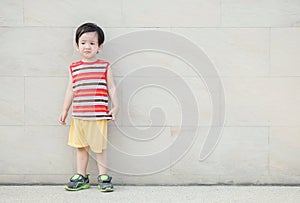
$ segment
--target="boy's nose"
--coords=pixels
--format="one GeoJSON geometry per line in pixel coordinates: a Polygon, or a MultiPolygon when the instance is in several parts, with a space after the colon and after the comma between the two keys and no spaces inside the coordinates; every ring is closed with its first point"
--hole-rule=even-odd
{"type": "Polygon", "coordinates": [[[92,47],[88,44],[85,44],[84,47],[85,48],[89,48],[92,47]]]}

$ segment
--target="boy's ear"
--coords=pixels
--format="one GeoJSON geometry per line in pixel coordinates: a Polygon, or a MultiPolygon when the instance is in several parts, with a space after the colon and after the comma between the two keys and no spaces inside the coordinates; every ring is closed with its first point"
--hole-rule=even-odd
{"type": "Polygon", "coordinates": [[[79,51],[79,47],[77,43],[76,46],[75,46],[77,51],[79,51]]]}
{"type": "Polygon", "coordinates": [[[103,48],[103,43],[98,47],[98,51],[101,51],[103,48]]]}

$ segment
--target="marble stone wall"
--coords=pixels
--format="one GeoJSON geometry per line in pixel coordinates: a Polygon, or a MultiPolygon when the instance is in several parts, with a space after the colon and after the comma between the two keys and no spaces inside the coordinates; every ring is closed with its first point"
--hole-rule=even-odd
{"type": "MultiPolygon", "coordinates": [[[[111,171],[115,183],[123,184],[300,184],[300,56],[300,0],[253,0],[249,1],[233,0],[175,0],[169,1],[113,0],[109,1],[99,0],[74,1],[68,0],[22,0],[1,0],[0,13],[0,184],[12,183],[27,184],[37,183],[48,184],[64,184],[76,170],[75,150],[67,146],[69,121],[67,126],[59,126],[58,117],[61,110],[68,78],[68,67],[71,62],[80,58],[74,47],[74,32],[77,26],[84,22],[90,21],[102,26],[106,35],[106,43],[129,32],[153,30],[170,32],[184,37],[201,49],[214,65],[222,81],[226,100],[223,106],[211,107],[211,94],[220,94],[221,89],[217,87],[212,92],[208,92],[202,79],[191,71],[189,66],[177,58],[167,54],[156,52],[141,52],[127,57],[113,66],[121,109],[117,123],[109,123],[110,142],[124,151],[135,155],[144,153],[148,155],[167,146],[175,140],[178,127],[182,127],[180,136],[186,136],[187,140],[194,131],[194,127],[198,128],[197,135],[191,147],[185,151],[178,161],[161,171],[147,175],[125,174],[120,171],[126,168],[126,160],[122,160],[121,169],[111,171]],[[186,125],[180,126],[180,111],[175,100],[159,88],[140,91],[133,97],[127,92],[130,88],[155,75],[127,77],[128,72],[147,65],[162,66],[170,70],[176,70],[180,75],[180,80],[186,81],[197,102],[199,121],[197,126],[186,125]],[[212,112],[226,110],[225,122],[222,134],[214,151],[204,160],[199,160],[199,154],[209,128],[222,127],[222,120],[211,123],[212,112]],[[157,141],[146,143],[140,143],[125,139],[120,129],[126,129],[127,135],[138,137],[143,135],[135,134],[135,128],[150,128],[154,131],[162,129],[157,141]],[[166,115],[164,124],[156,123],[149,114],[153,104],[159,104],[166,115]],[[126,76],[126,83],[122,83],[126,76]]],[[[97,168],[92,157],[88,168],[92,183],[96,182],[97,168]]],[[[179,81],[167,75],[161,75],[161,80],[175,86],[179,81]]],[[[177,150],[169,149],[169,162],[177,150]]],[[[217,78],[204,75],[205,79],[212,80],[217,78]]]]}

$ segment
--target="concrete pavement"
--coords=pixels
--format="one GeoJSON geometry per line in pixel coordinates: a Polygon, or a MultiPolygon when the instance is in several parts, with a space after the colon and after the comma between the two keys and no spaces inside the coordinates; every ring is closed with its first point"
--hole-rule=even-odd
{"type": "Polygon", "coordinates": [[[300,202],[300,187],[294,186],[116,186],[115,192],[109,193],[101,193],[95,185],[88,189],[80,191],[74,192],[65,191],[62,185],[54,186],[8,186],[2,185],[0,188],[0,203],[9,202],[56,202],[122,202],[134,203],[151,202],[195,202],[199,203],[203,202],[224,203],[228,202],[232,203],[235,202],[239,203],[250,202],[256,203],[261,202],[276,202],[280,203],[295,202],[300,202]]]}

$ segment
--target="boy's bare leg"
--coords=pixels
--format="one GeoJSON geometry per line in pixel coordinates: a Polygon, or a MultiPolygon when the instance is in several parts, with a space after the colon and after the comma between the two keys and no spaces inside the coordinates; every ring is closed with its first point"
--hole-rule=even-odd
{"type": "Polygon", "coordinates": [[[98,180],[98,188],[103,192],[112,192],[114,189],[113,185],[111,182],[112,177],[111,177],[107,175],[106,158],[106,150],[103,150],[102,153],[96,153],[97,164],[99,173],[98,180]]]}
{"type": "Polygon", "coordinates": [[[86,172],[89,159],[89,147],[84,147],[82,148],[77,148],[77,173],[80,174],[84,176],[86,176],[86,172]]]}
{"type": "Polygon", "coordinates": [[[106,174],[107,174],[106,161],[106,150],[103,150],[102,153],[96,153],[97,165],[99,173],[99,175],[106,174]]]}

